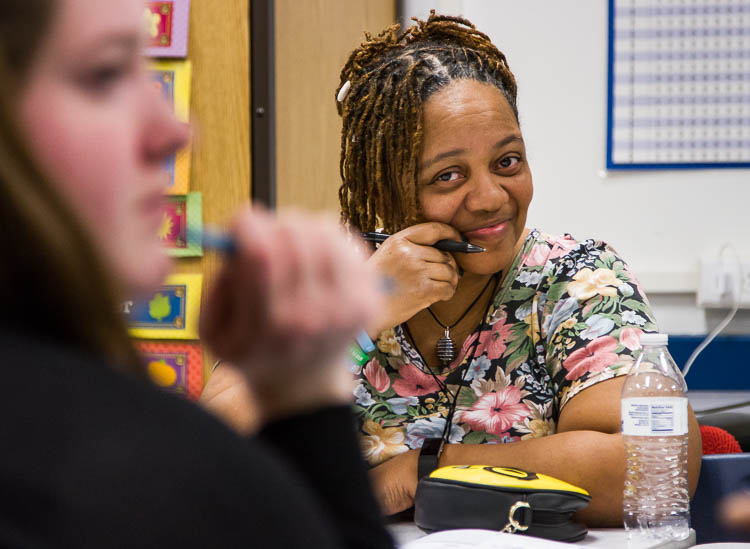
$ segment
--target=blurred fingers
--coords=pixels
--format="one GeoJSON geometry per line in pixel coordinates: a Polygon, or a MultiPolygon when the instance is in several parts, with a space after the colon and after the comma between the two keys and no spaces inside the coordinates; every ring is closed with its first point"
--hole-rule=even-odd
{"type": "Polygon", "coordinates": [[[727,497],[723,500],[720,506],[719,514],[722,518],[725,524],[730,527],[750,531],[750,492],[738,492],[727,497]]]}

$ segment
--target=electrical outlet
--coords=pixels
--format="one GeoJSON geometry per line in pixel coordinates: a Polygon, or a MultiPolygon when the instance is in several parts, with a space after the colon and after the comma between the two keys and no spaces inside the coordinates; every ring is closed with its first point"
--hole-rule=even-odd
{"type": "Polygon", "coordinates": [[[722,259],[716,258],[702,258],[700,268],[700,284],[697,295],[697,306],[708,308],[731,308],[735,305],[738,291],[741,299],[740,308],[750,308],[750,258],[741,258],[741,274],[737,261],[732,257],[726,257],[722,259]]]}

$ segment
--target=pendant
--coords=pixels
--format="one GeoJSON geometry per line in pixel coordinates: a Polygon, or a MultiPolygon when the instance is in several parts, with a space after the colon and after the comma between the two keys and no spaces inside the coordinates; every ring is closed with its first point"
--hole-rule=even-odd
{"type": "Polygon", "coordinates": [[[446,366],[454,360],[456,355],[455,344],[450,335],[450,328],[446,327],[444,336],[440,338],[437,344],[437,357],[442,361],[444,366],[446,366]]]}

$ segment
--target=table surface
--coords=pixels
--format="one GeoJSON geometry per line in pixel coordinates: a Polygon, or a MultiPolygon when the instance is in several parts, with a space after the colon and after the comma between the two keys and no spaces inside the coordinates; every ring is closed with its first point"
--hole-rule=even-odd
{"type": "MultiPolygon", "coordinates": [[[[570,545],[575,546],[604,547],[608,549],[682,549],[694,546],[696,542],[695,532],[691,530],[690,537],[685,540],[669,542],[657,542],[641,540],[629,540],[624,529],[620,528],[604,528],[600,529],[590,529],[585,539],[570,545]]],[[[399,547],[413,540],[423,537],[427,534],[422,531],[412,522],[391,523],[388,527],[396,542],[399,547]]]]}
{"type": "MultiPolygon", "coordinates": [[[[589,533],[585,539],[570,546],[606,547],[608,549],[682,549],[695,545],[695,532],[691,530],[691,535],[688,539],[677,542],[665,542],[659,543],[639,541],[628,541],[627,535],[623,528],[616,529],[590,529],[589,533]]],[[[688,398],[694,410],[698,411],[743,402],[750,401],[750,391],[688,391],[688,398]]],[[[399,546],[426,535],[412,522],[400,522],[389,525],[389,529],[399,546]]],[[[731,411],[750,413],[750,405],[731,411]]]]}
{"type": "MultiPolygon", "coordinates": [[[[699,413],[704,410],[742,403],[750,401],[750,391],[688,391],[688,399],[695,412],[699,413]]],[[[729,412],[750,413],[750,404],[746,406],[727,411],[729,412]]]]}

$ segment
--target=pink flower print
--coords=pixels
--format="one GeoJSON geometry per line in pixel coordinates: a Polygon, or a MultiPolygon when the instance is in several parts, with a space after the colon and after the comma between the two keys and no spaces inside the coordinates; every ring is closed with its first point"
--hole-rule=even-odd
{"type": "Polygon", "coordinates": [[[548,259],[557,259],[567,254],[579,244],[569,235],[566,235],[562,237],[555,237],[549,241],[554,245],[548,259]]]}
{"type": "Polygon", "coordinates": [[[631,351],[635,351],[641,347],[640,342],[640,334],[643,332],[637,328],[627,327],[622,330],[620,334],[619,339],[620,344],[631,351]]]}
{"type": "Polygon", "coordinates": [[[471,426],[472,429],[502,436],[516,423],[528,415],[529,411],[528,407],[521,402],[521,393],[518,387],[511,385],[498,392],[492,392],[486,393],[476,401],[470,410],[463,412],[460,420],[471,426]]]}
{"type": "Polygon", "coordinates": [[[550,252],[550,248],[547,244],[542,242],[535,245],[526,257],[523,265],[531,267],[544,265],[549,257],[550,252]]]}
{"type": "Polygon", "coordinates": [[[450,368],[453,369],[457,367],[464,359],[467,355],[469,350],[479,336],[479,334],[475,332],[466,338],[458,355],[456,359],[450,364],[450,368]]]}
{"type": "Polygon", "coordinates": [[[381,364],[375,359],[371,359],[367,364],[363,372],[367,380],[378,393],[384,393],[390,386],[390,378],[381,364]]]}
{"type": "Polygon", "coordinates": [[[585,347],[574,352],[564,361],[563,365],[568,371],[566,378],[568,380],[576,380],[588,372],[599,372],[618,361],[618,355],[612,352],[618,345],[617,340],[613,337],[608,335],[597,338],[585,347]]]}
{"type": "Polygon", "coordinates": [[[565,255],[579,244],[573,238],[567,235],[560,237],[552,237],[546,242],[542,242],[535,245],[526,257],[523,264],[530,267],[546,265],[547,260],[556,259],[565,255]],[[550,249],[550,243],[552,246],[550,249]]]}
{"type": "MultiPolygon", "coordinates": [[[[398,369],[399,378],[393,382],[393,388],[398,395],[403,397],[412,396],[421,396],[437,392],[439,390],[439,386],[436,380],[433,376],[422,371],[413,364],[409,363],[402,366],[398,369]]],[[[443,379],[440,375],[437,379],[443,379]]]]}
{"type": "Polygon", "coordinates": [[[490,324],[494,324],[498,323],[503,324],[507,321],[507,314],[506,307],[504,304],[498,306],[492,314],[489,321],[490,324]]]}
{"type": "Polygon", "coordinates": [[[511,333],[512,329],[511,324],[504,324],[497,322],[488,330],[482,332],[479,337],[479,348],[481,353],[486,351],[488,359],[493,360],[500,358],[507,348],[506,342],[511,333]]]}
{"type": "Polygon", "coordinates": [[[639,282],[637,278],[627,264],[624,264],[623,270],[627,276],[631,284],[635,286],[641,296],[645,299],[646,297],[645,293],[639,282]]]}

